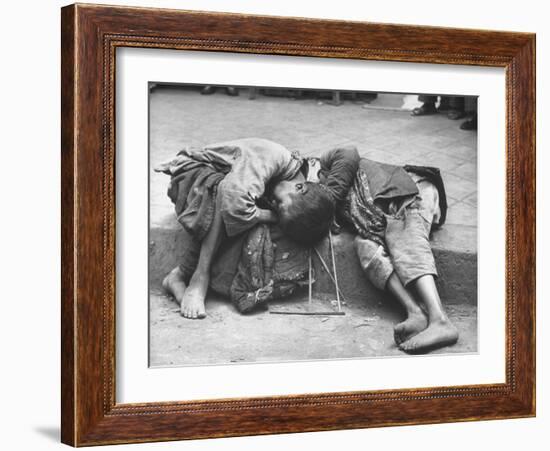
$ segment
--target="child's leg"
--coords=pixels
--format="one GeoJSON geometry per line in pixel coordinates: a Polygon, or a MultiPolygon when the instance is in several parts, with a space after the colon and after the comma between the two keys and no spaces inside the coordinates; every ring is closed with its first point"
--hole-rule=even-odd
{"type": "Polygon", "coordinates": [[[197,267],[201,248],[201,244],[190,234],[184,230],[180,230],[181,242],[184,252],[180,257],[179,265],[174,268],[164,279],[162,283],[163,288],[175,299],[177,303],[181,306],[184,294],[190,277],[194,272],[197,267]]]}
{"type": "Polygon", "coordinates": [[[411,283],[416,290],[419,298],[423,303],[428,314],[429,326],[422,332],[400,345],[401,349],[407,352],[419,352],[440,347],[454,344],[458,339],[458,332],[456,328],[449,319],[442,305],[433,275],[424,275],[411,283]]]}
{"type": "Polygon", "coordinates": [[[423,331],[428,325],[428,321],[424,313],[408,291],[404,287],[396,273],[394,271],[388,280],[386,287],[388,291],[392,294],[405,309],[407,316],[405,320],[394,327],[394,340],[399,345],[404,342],[423,331]]]}
{"type": "Polygon", "coordinates": [[[170,294],[174,297],[178,304],[181,305],[186,288],[186,285],[184,279],[183,274],[179,266],[176,266],[164,279],[162,283],[163,288],[170,294]]]}
{"type": "Polygon", "coordinates": [[[213,258],[221,242],[224,232],[223,222],[221,216],[218,198],[216,204],[215,216],[209,230],[201,245],[200,255],[197,267],[191,278],[188,288],[183,288],[184,292],[181,303],[181,312],[182,316],[193,319],[206,317],[205,305],[205,301],[210,279],[210,269],[213,258]]]}
{"type": "Polygon", "coordinates": [[[383,246],[371,240],[356,237],[355,242],[355,247],[362,267],[367,277],[373,285],[381,290],[386,290],[390,292],[404,308],[407,316],[404,321],[395,326],[394,331],[394,338],[397,344],[407,340],[427,327],[427,320],[423,312],[403,285],[394,270],[392,263],[383,246]]]}
{"type": "Polygon", "coordinates": [[[425,181],[417,182],[420,191],[419,198],[396,215],[387,217],[386,240],[395,269],[404,286],[414,288],[417,294],[416,299],[423,303],[428,315],[429,326],[423,331],[404,342],[400,344],[400,348],[408,352],[421,352],[455,343],[458,338],[457,330],[450,322],[444,310],[435,284],[436,268],[429,240],[429,235],[433,218],[439,217],[437,189],[431,184],[425,181]]]}

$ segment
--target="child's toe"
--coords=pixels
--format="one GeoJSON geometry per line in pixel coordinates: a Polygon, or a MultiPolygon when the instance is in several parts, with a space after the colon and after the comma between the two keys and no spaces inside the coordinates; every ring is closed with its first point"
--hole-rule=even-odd
{"type": "Polygon", "coordinates": [[[414,340],[409,340],[404,342],[403,342],[399,345],[400,349],[406,352],[409,352],[415,349],[416,347],[414,340]]]}

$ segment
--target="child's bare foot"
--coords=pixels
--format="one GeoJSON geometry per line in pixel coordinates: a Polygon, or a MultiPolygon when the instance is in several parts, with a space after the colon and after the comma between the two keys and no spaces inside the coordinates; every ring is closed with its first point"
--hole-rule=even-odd
{"type": "Polygon", "coordinates": [[[414,336],[410,339],[404,342],[399,345],[400,349],[408,353],[420,353],[430,351],[434,349],[455,344],[458,339],[458,332],[455,326],[447,319],[433,322],[423,331],[414,336]]]}
{"type": "Polygon", "coordinates": [[[399,345],[404,342],[426,329],[428,325],[428,320],[422,312],[417,312],[419,313],[410,314],[406,320],[398,324],[394,328],[394,337],[395,343],[399,345]]]}
{"type": "Polygon", "coordinates": [[[181,315],[190,319],[201,319],[206,317],[205,304],[205,300],[209,283],[209,278],[198,274],[195,272],[190,282],[188,287],[185,291],[181,304],[181,315]]]}
{"type": "Polygon", "coordinates": [[[181,305],[184,294],[187,287],[184,281],[182,272],[179,267],[176,267],[165,277],[162,283],[163,288],[171,295],[173,296],[178,304],[181,305]]]}

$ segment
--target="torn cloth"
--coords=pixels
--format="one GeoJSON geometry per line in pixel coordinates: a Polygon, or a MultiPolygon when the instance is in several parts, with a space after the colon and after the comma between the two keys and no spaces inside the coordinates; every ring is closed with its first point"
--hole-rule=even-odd
{"type": "Polygon", "coordinates": [[[396,166],[362,158],[353,184],[340,210],[346,221],[352,225],[361,238],[371,240],[384,247],[388,215],[393,216],[400,210],[413,202],[419,194],[418,181],[425,180],[434,185],[438,193],[438,212],[437,220],[432,223],[434,227],[441,227],[445,221],[447,209],[447,204],[445,190],[439,169],[430,167],[416,166],[396,166]]]}
{"type": "Polygon", "coordinates": [[[155,168],[156,172],[163,172],[171,177],[167,192],[168,196],[174,205],[177,218],[181,225],[192,235],[201,241],[207,234],[214,217],[215,209],[215,202],[218,185],[229,171],[230,167],[202,157],[200,153],[195,153],[185,148],[172,160],[155,168]]]}

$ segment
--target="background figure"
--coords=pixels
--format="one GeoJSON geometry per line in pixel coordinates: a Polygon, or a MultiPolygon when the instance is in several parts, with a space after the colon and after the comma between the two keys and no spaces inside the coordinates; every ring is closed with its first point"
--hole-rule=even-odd
{"type": "Polygon", "coordinates": [[[465,98],[465,111],[468,119],[461,124],[460,127],[463,130],[477,130],[477,97],[470,96],[465,98]]]}
{"type": "Polygon", "coordinates": [[[418,100],[423,103],[421,106],[413,109],[410,115],[419,116],[441,113],[445,113],[450,120],[458,120],[470,116],[469,119],[461,124],[460,128],[464,130],[477,130],[477,98],[473,97],[459,96],[440,96],[440,102],[438,107],[436,107],[438,96],[434,95],[419,95],[418,100]]]}
{"type": "Polygon", "coordinates": [[[446,113],[448,118],[453,120],[465,117],[465,97],[461,96],[440,96],[440,103],[438,107],[435,106],[438,96],[434,95],[419,95],[418,100],[423,103],[421,106],[413,109],[411,114],[414,116],[419,116],[440,113],[446,113]]]}
{"type": "MultiPolygon", "coordinates": [[[[210,85],[206,85],[201,89],[201,94],[205,95],[209,95],[215,93],[218,88],[222,88],[222,87],[210,85]]],[[[239,94],[238,89],[232,86],[225,86],[227,87],[223,87],[226,91],[227,95],[232,96],[238,96],[239,94]]]]}

